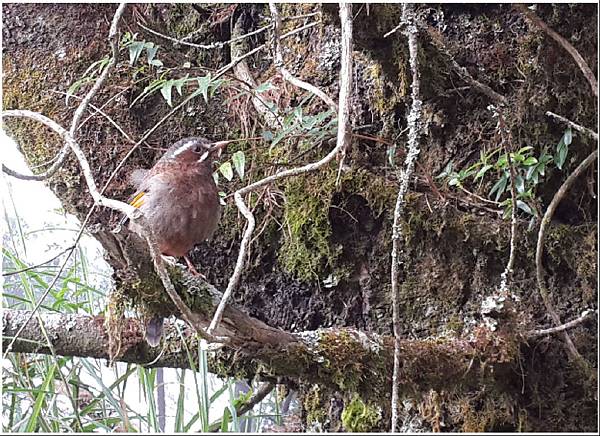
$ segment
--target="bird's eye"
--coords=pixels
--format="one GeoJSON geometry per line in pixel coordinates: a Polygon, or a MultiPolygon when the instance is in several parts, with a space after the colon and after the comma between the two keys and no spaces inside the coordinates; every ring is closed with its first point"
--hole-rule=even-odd
{"type": "Polygon", "coordinates": [[[205,151],[203,146],[201,145],[196,145],[193,149],[194,152],[197,153],[203,153],[205,151]]]}

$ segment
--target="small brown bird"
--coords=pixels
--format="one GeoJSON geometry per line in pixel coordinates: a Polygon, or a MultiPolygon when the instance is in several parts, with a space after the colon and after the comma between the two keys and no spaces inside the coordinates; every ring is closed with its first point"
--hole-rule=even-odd
{"type": "MultiPolygon", "coordinates": [[[[217,188],[213,176],[213,155],[220,152],[220,148],[211,148],[212,142],[204,138],[190,137],[181,140],[172,145],[150,170],[137,170],[132,173],[131,182],[138,188],[130,204],[142,211],[155,236],[161,253],[165,255],[184,258],[191,272],[196,275],[201,275],[196,271],[187,254],[195,245],[210,238],[216,229],[220,215],[220,202],[217,188]]],[[[150,346],[158,346],[162,334],[163,322],[162,317],[154,316],[146,326],[146,340],[150,346]]],[[[130,227],[134,231],[137,224],[130,222],[130,227]]]]}

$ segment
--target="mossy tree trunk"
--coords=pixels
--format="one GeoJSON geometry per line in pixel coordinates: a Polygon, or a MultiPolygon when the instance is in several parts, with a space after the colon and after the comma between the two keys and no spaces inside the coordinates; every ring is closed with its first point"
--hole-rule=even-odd
{"type": "MultiPolygon", "coordinates": [[[[509,101],[504,111],[517,147],[555,148],[565,128],[544,115],[549,110],[594,129],[598,103],[571,57],[508,5],[420,5],[420,18],[445,38],[449,53],[442,53],[424,31],[420,37],[425,130],[417,179],[409,196],[401,233],[405,236],[401,284],[401,329],[405,337],[424,347],[407,366],[403,411],[404,429],[465,430],[595,431],[597,418],[594,380],[587,379],[569,360],[558,336],[512,342],[531,329],[551,324],[537,292],[535,277],[535,232],[528,230],[528,216],[520,215],[511,308],[495,317],[499,329],[478,346],[476,360],[447,347],[474,336],[485,320],[481,303],[496,291],[508,258],[510,225],[489,206],[435,178],[451,160],[458,171],[477,161],[481,152],[497,148],[496,121],[487,107],[493,101],[461,80],[448,56],[509,101]],[[489,378],[484,357],[508,331],[511,339],[500,364],[489,361],[496,373],[489,378]],[[439,377],[453,377],[453,388],[429,380],[439,370],[439,377]],[[459,372],[463,369],[476,371],[463,384],[459,372]],[[409,369],[424,367],[425,380],[409,369]]],[[[355,138],[339,182],[336,162],[316,174],[278,182],[253,203],[259,224],[243,279],[233,298],[235,316],[289,334],[333,327],[329,353],[339,359],[294,373],[294,368],[256,365],[249,349],[246,369],[284,376],[301,391],[307,427],[356,430],[386,429],[389,415],[389,364],[356,355],[341,347],[342,326],[384,337],[392,333],[389,282],[392,213],[397,189],[396,166],[403,161],[402,133],[410,100],[406,41],[401,32],[382,38],[399,23],[400,5],[357,6],[354,27],[355,89],[352,120],[356,133],[387,139],[385,143],[355,138]],[[363,390],[374,379],[377,392],[363,390]]],[[[65,104],[64,93],[90,66],[109,53],[106,37],[115,5],[43,5],[3,4],[3,109],[34,109],[67,126],[77,100],[65,104]]],[[[120,31],[138,32],[138,39],[161,44],[156,56],[170,70],[168,77],[201,76],[230,62],[229,48],[204,50],[171,43],[144,30],[138,23],[180,39],[197,30],[193,40],[203,44],[228,40],[235,22],[249,32],[265,24],[266,5],[162,5],[129,5],[120,31]]],[[[561,205],[547,237],[544,264],[556,308],[565,322],[596,306],[597,219],[594,169],[578,182],[561,205]]],[[[126,178],[135,168],[148,168],[169,145],[184,136],[201,135],[217,140],[259,135],[267,128],[233,78],[205,103],[201,96],[167,119],[131,157],[105,194],[124,200],[133,192],[126,178]]],[[[340,32],[336,5],[281,5],[283,17],[321,11],[318,25],[284,42],[288,69],[333,95],[337,95],[340,32]]],[[[142,253],[111,233],[120,217],[108,210],[98,210],[90,226],[107,251],[118,285],[111,304],[130,304],[143,312],[174,313],[142,253]],[[140,269],[130,271],[134,255],[140,269]]],[[[123,128],[135,141],[172,110],[159,92],[132,104],[148,84],[158,77],[158,67],[129,65],[127,49],[94,103],[123,128]]],[[[245,182],[220,180],[220,188],[228,193],[273,171],[277,164],[298,165],[322,157],[331,147],[293,138],[271,148],[268,143],[240,142],[228,151],[244,150],[248,164],[245,182]]],[[[244,223],[229,200],[214,240],[193,250],[192,259],[202,265],[209,282],[223,290],[233,269],[244,223]]],[[[597,14],[593,5],[539,5],[537,15],[571,42],[594,69],[597,63],[597,14]]],[[[108,119],[96,114],[79,130],[78,139],[89,159],[101,187],[132,146],[108,119]]],[[[44,128],[22,120],[5,121],[31,166],[49,161],[61,146],[44,128]]],[[[68,211],[83,219],[92,203],[74,158],[48,182],[68,211]]],[[[598,145],[583,135],[575,135],[563,169],[548,169],[533,193],[543,211],[562,181],[598,145]]],[[[270,81],[277,87],[266,95],[282,108],[297,106],[305,96],[278,77],[266,50],[252,57],[251,72],[258,84],[270,81]]],[[[596,323],[590,321],[569,332],[580,353],[596,368],[596,323]]],[[[217,294],[188,294],[183,283],[180,288],[191,307],[209,317],[217,294]]],[[[485,197],[496,180],[488,177],[471,188],[485,197]]],[[[269,41],[269,32],[248,39],[248,49],[269,41]]],[[[305,115],[325,110],[314,100],[305,105],[305,115]]],[[[173,91],[174,106],[183,100],[173,91]]],[[[287,23],[286,32],[299,24],[287,23]]]]}

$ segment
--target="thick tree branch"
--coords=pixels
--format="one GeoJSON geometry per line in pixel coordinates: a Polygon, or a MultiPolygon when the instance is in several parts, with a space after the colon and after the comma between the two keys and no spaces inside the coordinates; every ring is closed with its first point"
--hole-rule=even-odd
{"type": "MultiPolygon", "coordinates": [[[[266,377],[285,377],[342,389],[351,386],[363,395],[380,401],[380,395],[390,384],[394,344],[394,339],[352,329],[332,328],[293,334],[294,341],[272,341],[261,343],[256,342],[243,353],[218,351],[209,358],[209,369],[224,375],[223,370],[232,375],[239,369],[245,367],[256,367],[255,361],[259,361],[264,365],[266,377]]],[[[515,337],[479,328],[468,338],[436,338],[420,340],[400,340],[402,371],[396,381],[401,391],[425,392],[431,389],[480,388],[483,384],[495,385],[499,376],[506,383],[506,377],[519,377],[510,366],[517,357],[515,337]]],[[[109,359],[109,342],[103,318],[74,314],[41,313],[49,336],[58,355],[109,359]]],[[[193,356],[197,355],[198,340],[188,340],[192,332],[188,326],[182,326],[182,335],[178,334],[174,325],[166,322],[164,335],[169,337],[169,349],[151,348],[144,342],[142,325],[135,319],[127,319],[123,333],[126,345],[116,360],[155,367],[190,368],[186,346],[193,356]]],[[[28,322],[13,348],[13,352],[46,354],[50,352],[43,340],[43,335],[37,322],[28,322]]],[[[28,318],[29,311],[4,309],[2,330],[4,346],[28,318]]]]}

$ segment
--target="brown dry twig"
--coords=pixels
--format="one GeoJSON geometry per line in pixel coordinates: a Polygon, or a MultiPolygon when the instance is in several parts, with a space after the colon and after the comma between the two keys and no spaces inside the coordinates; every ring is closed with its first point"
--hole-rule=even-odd
{"type": "Polygon", "coordinates": [[[460,75],[462,79],[474,88],[487,96],[498,104],[506,105],[507,101],[506,97],[498,93],[487,85],[475,79],[466,68],[458,64],[454,57],[450,52],[444,37],[441,33],[432,27],[422,23],[418,24],[428,33],[431,38],[431,40],[438,49],[449,58],[453,69],[460,75]]]}
{"type": "MultiPolygon", "coordinates": [[[[579,176],[591,165],[596,161],[598,154],[598,150],[595,150],[585,159],[578,166],[567,178],[556,193],[543,216],[538,234],[538,239],[536,249],[536,275],[538,284],[538,288],[544,304],[556,327],[562,324],[559,316],[554,307],[545,283],[542,261],[545,234],[548,226],[557,207],[566,194],[568,190],[579,176]]],[[[570,354],[576,361],[585,364],[587,363],[579,353],[567,333],[563,330],[562,334],[570,354]]]]}
{"type": "Polygon", "coordinates": [[[599,139],[598,134],[590,129],[575,123],[566,118],[554,113],[550,111],[546,111],[546,115],[556,119],[561,122],[566,124],[575,130],[590,137],[596,141],[599,139]]]}
{"type": "Polygon", "coordinates": [[[586,61],[572,44],[552,29],[530,9],[524,4],[516,4],[515,7],[519,9],[527,18],[531,22],[540,28],[560,45],[571,55],[589,83],[595,96],[598,97],[598,86],[596,78],[586,61]]]}
{"type": "Polygon", "coordinates": [[[593,310],[586,310],[577,318],[573,320],[555,327],[544,329],[539,329],[530,331],[526,335],[527,338],[533,338],[547,335],[565,331],[565,330],[573,328],[584,322],[597,312],[593,310]]]}

